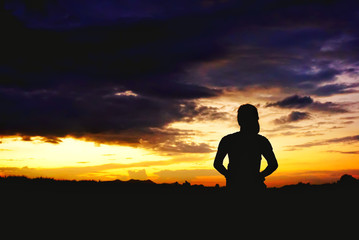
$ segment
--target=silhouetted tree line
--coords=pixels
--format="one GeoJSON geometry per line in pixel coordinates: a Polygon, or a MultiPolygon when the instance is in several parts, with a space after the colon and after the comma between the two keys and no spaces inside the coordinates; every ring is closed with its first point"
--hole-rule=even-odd
{"type": "Polygon", "coordinates": [[[117,194],[158,194],[162,193],[166,194],[177,193],[205,193],[223,191],[223,189],[217,185],[216,187],[206,187],[202,185],[192,185],[188,182],[181,184],[177,182],[173,183],[165,183],[157,184],[150,180],[136,180],[132,179],[127,181],[116,180],[112,181],[79,180],[58,180],[51,178],[30,178],[23,176],[8,176],[4,177],[0,177],[0,191],[4,193],[5,192],[51,192],[74,193],[88,193],[92,194],[96,193],[117,194]]]}
{"type": "MultiPolygon", "coordinates": [[[[159,184],[149,180],[135,180],[123,181],[119,180],[109,181],[81,180],[56,180],[52,178],[28,178],[24,176],[7,176],[5,177],[0,177],[0,190],[3,194],[8,192],[17,193],[42,192],[99,194],[220,194],[225,193],[225,188],[218,185],[211,187],[200,185],[192,185],[187,181],[182,184],[177,182],[173,183],[163,183],[159,184]]],[[[337,182],[315,185],[300,182],[294,185],[288,185],[278,188],[267,188],[267,194],[281,194],[292,193],[296,194],[311,193],[319,193],[346,192],[359,195],[359,180],[350,175],[344,174],[337,182]]]]}

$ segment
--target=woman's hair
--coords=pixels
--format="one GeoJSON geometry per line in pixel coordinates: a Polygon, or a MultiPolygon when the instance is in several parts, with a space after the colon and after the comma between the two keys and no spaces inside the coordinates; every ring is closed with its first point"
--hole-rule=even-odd
{"type": "Polygon", "coordinates": [[[238,125],[239,124],[241,128],[241,132],[249,133],[258,134],[260,129],[258,119],[259,121],[259,117],[258,112],[256,107],[250,104],[243,104],[245,105],[241,105],[238,109],[237,116],[238,125]]]}

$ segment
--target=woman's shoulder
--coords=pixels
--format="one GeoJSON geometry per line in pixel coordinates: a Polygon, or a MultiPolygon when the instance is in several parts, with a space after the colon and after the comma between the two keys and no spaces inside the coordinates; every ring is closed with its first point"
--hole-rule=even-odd
{"type": "Polygon", "coordinates": [[[271,143],[270,142],[265,136],[258,134],[258,138],[262,146],[266,148],[272,149],[271,143]]]}
{"type": "Polygon", "coordinates": [[[257,135],[259,139],[268,141],[268,140],[265,136],[258,134],[257,135]]]}
{"type": "Polygon", "coordinates": [[[222,140],[227,140],[231,139],[236,138],[240,135],[240,132],[235,132],[230,134],[229,134],[223,137],[222,140]]]}
{"type": "Polygon", "coordinates": [[[222,136],[221,143],[224,144],[228,144],[233,143],[235,139],[237,139],[239,135],[237,134],[240,132],[237,132],[233,133],[226,135],[223,137],[222,136]]]}

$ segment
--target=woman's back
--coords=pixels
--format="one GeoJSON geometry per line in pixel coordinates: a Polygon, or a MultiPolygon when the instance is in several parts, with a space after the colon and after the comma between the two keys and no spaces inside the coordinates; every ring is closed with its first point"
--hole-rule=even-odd
{"type": "Polygon", "coordinates": [[[268,140],[264,137],[258,134],[246,134],[239,132],[238,132],[225,136],[221,141],[228,154],[229,159],[228,170],[228,174],[227,181],[231,181],[233,184],[248,185],[257,184],[260,179],[259,175],[261,159],[261,156],[264,152],[273,150],[268,140]]]}

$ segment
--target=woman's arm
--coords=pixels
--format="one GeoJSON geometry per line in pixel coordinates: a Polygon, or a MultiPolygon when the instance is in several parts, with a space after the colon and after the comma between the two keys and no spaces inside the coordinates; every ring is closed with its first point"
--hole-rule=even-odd
{"type": "Polygon", "coordinates": [[[223,162],[224,159],[227,153],[224,146],[223,139],[222,139],[218,147],[218,149],[215,158],[214,163],[213,165],[216,170],[227,178],[228,174],[228,170],[224,167],[223,162]]]}
{"type": "Polygon", "coordinates": [[[268,164],[267,167],[259,174],[264,178],[268,176],[274,172],[278,167],[278,163],[274,153],[272,150],[265,153],[263,153],[263,155],[267,161],[268,164]]]}

